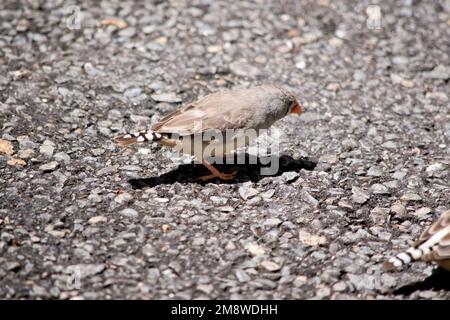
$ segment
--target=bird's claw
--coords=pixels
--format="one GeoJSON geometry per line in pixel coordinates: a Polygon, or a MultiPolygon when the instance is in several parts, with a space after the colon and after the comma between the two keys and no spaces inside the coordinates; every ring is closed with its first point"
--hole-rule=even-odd
{"type": "Polygon", "coordinates": [[[219,172],[219,174],[213,174],[213,173],[203,176],[197,178],[198,181],[206,182],[207,181],[217,178],[221,180],[228,181],[232,180],[235,178],[238,171],[239,170],[233,170],[232,172],[228,173],[223,173],[219,172]]]}

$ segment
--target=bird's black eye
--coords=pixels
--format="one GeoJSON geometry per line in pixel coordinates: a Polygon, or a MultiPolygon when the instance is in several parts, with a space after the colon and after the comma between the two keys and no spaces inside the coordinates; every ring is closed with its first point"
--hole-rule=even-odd
{"type": "Polygon", "coordinates": [[[291,111],[294,105],[292,103],[288,105],[290,106],[287,108],[286,115],[288,115],[291,111]]]}

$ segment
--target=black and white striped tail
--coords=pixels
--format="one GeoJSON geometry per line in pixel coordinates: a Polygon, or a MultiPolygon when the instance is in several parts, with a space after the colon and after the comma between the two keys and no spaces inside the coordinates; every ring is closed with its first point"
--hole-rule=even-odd
{"type": "Polygon", "coordinates": [[[150,130],[145,130],[137,132],[132,133],[128,133],[124,135],[115,138],[115,139],[119,146],[127,146],[132,145],[137,143],[150,142],[160,140],[162,137],[162,135],[149,129],[150,130]]]}
{"type": "Polygon", "coordinates": [[[420,246],[416,248],[412,247],[405,251],[400,253],[392,257],[386,262],[384,264],[385,269],[390,270],[397,269],[407,265],[414,261],[420,260],[421,259],[432,251],[432,248],[428,246],[420,246]]]}
{"type": "Polygon", "coordinates": [[[450,230],[450,225],[441,223],[441,221],[445,222],[447,218],[441,218],[424,231],[420,238],[418,243],[404,252],[400,253],[395,256],[390,258],[384,265],[385,269],[390,270],[399,268],[412,262],[418,260],[431,261],[436,260],[436,253],[438,253],[443,242],[449,234],[450,230]]]}

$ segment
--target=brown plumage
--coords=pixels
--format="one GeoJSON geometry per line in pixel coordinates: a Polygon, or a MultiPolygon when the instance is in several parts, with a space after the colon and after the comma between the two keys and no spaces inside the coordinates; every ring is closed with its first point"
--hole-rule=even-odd
{"type": "MultiPolygon", "coordinates": [[[[203,154],[195,153],[192,147],[195,135],[214,134],[223,134],[229,130],[238,131],[267,129],[276,121],[291,113],[301,114],[302,110],[295,97],[285,89],[274,85],[265,85],[248,89],[243,89],[218,92],[208,95],[179,109],[163,118],[151,128],[139,132],[126,134],[116,138],[117,143],[121,146],[128,146],[138,143],[154,141],[169,147],[180,147],[181,152],[193,155],[204,163],[213,174],[208,178],[215,177],[226,180],[232,179],[234,175],[219,174],[216,169],[212,170],[211,164],[206,164],[203,154]]],[[[236,143],[222,145],[215,141],[202,142],[201,151],[215,143],[224,154],[228,153],[236,148],[236,143]]]]}
{"type": "Polygon", "coordinates": [[[388,262],[385,263],[385,268],[389,270],[402,267],[416,260],[428,261],[432,261],[436,263],[441,267],[450,271],[450,209],[441,215],[435,222],[424,231],[414,245],[406,251],[398,254],[394,257],[390,258],[388,262]]]}

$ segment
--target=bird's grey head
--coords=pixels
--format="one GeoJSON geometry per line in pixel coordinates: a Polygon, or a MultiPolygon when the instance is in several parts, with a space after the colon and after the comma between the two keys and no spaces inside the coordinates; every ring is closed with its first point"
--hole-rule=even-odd
{"type": "Polygon", "coordinates": [[[279,119],[291,113],[300,115],[303,111],[295,96],[289,91],[282,87],[278,86],[271,86],[270,90],[272,94],[270,96],[270,101],[272,112],[274,112],[275,117],[279,119]]]}

